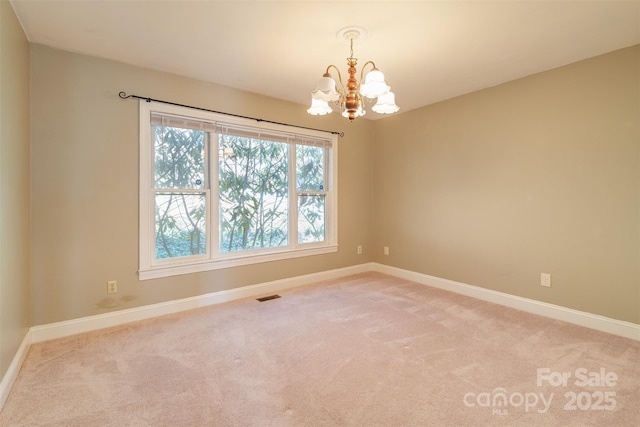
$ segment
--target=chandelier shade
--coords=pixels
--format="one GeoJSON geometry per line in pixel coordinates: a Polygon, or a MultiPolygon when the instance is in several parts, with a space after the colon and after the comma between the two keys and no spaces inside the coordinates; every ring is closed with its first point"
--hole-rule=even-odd
{"type": "Polygon", "coordinates": [[[360,81],[356,78],[357,68],[357,58],[354,57],[353,42],[365,32],[361,29],[355,28],[347,28],[337,33],[349,41],[351,50],[350,56],[347,60],[349,78],[345,84],[338,68],[334,65],[329,65],[317,85],[315,90],[311,92],[312,98],[312,106],[306,111],[313,115],[324,115],[334,111],[329,103],[334,104],[344,117],[351,121],[366,114],[365,100],[372,100],[377,98],[377,102],[373,105],[372,110],[377,113],[384,114],[391,114],[399,111],[399,107],[395,104],[395,96],[390,90],[390,86],[386,83],[384,74],[378,69],[373,61],[366,61],[360,72],[360,81]],[[363,80],[364,72],[368,65],[372,67],[363,80]],[[337,80],[330,74],[331,69],[337,73],[337,80]]]}
{"type": "Polygon", "coordinates": [[[312,103],[311,107],[306,111],[312,115],[325,115],[333,112],[333,109],[329,106],[328,102],[321,99],[316,98],[312,97],[312,103]]]}
{"type": "Polygon", "coordinates": [[[336,90],[336,82],[327,72],[318,82],[317,88],[312,92],[312,98],[329,102],[334,102],[339,100],[340,96],[336,90]]]}
{"type": "MultiPolygon", "coordinates": [[[[366,113],[366,111],[360,106],[358,106],[358,107],[354,114],[354,118],[360,117],[365,115],[366,113]]],[[[345,110],[342,112],[342,116],[346,118],[350,118],[349,115],[349,111],[345,110]]]]}
{"type": "Polygon", "coordinates": [[[376,98],[389,92],[390,88],[385,81],[384,74],[375,68],[367,74],[365,78],[365,82],[360,86],[360,92],[364,97],[372,99],[376,98]]]}
{"type": "Polygon", "coordinates": [[[384,94],[379,96],[376,104],[371,108],[374,112],[382,114],[391,114],[396,112],[400,109],[395,103],[395,95],[390,90],[384,94]]]}

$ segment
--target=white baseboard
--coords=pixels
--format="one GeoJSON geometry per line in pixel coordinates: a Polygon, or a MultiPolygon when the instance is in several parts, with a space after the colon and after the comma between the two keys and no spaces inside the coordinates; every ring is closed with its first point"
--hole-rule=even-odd
{"type": "Polygon", "coordinates": [[[516,309],[612,334],[640,341],[640,325],[626,322],[491,290],[424,274],[376,263],[367,263],[353,266],[284,279],[177,300],[44,325],[32,327],[27,333],[0,384],[0,410],[1,410],[17,377],[31,344],[39,342],[110,327],[136,321],[240,299],[266,295],[271,293],[355,274],[375,271],[429,286],[446,290],[516,309]]]}
{"type": "Polygon", "coordinates": [[[322,281],[370,271],[373,269],[370,263],[358,265],[273,281],[176,300],[97,315],[32,327],[30,331],[32,335],[31,339],[34,343],[115,326],[127,323],[198,308],[245,298],[259,296],[322,281]]]}
{"type": "Polygon", "coordinates": [[[635,340],[640,341],[640,325],[593,314],[517,296],[462,283],[381,264],[373,263],[372,270],[429,286],[450,291],[467,296],[550,318],[635,340]]]}
{"type": "Polygon", "coordinates": [[[135,321],[244,298],[258,296],[354,274],[374,271],[390,275],[425,285],[449,291],[535,314],[635,340],[640,341],[640,325],[609,318],[479,287],[376,263],[369,263],[359,265],[238,288],[152,305],[45,325],[32,327],[25,336],[5,375],[0,382],[0,410],[2,410],[32,343],[100,329],[135,321]]]}
{"type": "Polygon", "coordinates": [[[1,382],[0,383],[0,410],[2,409],[9,395],[11,389],[18,375],[30,347],[32,338],[31,331],[28,330],[19,348],[1,382]]]}

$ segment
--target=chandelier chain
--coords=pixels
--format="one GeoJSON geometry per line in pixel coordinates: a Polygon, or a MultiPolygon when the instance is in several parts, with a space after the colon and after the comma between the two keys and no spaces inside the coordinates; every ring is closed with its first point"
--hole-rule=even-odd
{"type": "Polygon", "coordinates": [[[354,54],[353,45],[353,40],[355,39],[351,38],[350,41],[350,58],[348,59],[355,59],[353,58],[354,54]]]}

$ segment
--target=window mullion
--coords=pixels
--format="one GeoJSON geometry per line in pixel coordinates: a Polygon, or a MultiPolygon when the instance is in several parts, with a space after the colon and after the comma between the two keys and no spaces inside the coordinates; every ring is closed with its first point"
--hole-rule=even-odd
{"type": "Polygon", "coordinates": [[[205,160],[205,173],[204,178],[207,195],[206,201],[207,205],[206,213],[207,217],[206,221],[207,229],[207,258],[212,259],[214,253],[218,253],[218,219],[217,208],[218,204],[212,205],[217,198],[218,191],[217,186],[218,180],[211,179],[218,174],[218,165],[216,161],[218,157],[216,154],[218,152],[217,143],[217,138],[212,137],[213,132],[205,132],[205,138],[204,150],[205,160]],[[216,143],[216,147],[212,147],[215,139],[216,143]]]}
{"type": "Polygon", "coordinates": [[[209,257],[214,258],[218,256],[220,252],[220,231],[219,204],[220,200],[219,195],[219,172],[220,150],[218,139],[218,135],[213,133],[208,133],[209,149],[209,172],[208,179],[210,191],[209,210],[208,233],[210,248],[209,257]]]}
{"type": "Polygon", "coordinates": [[[303,195],[327,195],[327,192],[325,191],[303,191],[297,190],[297,194],[298,196],[303,195]]]}
{"type": "Polygon", "coordinates": [[[145,156],[148,162],[148,166],[145,181],[141,183],[147,195],[146,206],[146,211],[147,215],[146,222],[146,231],[148,234],[148,240],[147,251],[145,255],[147,267],[152,265],[155,259],[156,235],[155,231],[156,227],[155,202],[156,197],[155,184],[155,136],[154,129],[150,124],[145,128],[148,132],[145,139],[146,151],[145,156]]]}
{"type": "Polygon", "coordinates": [[[337,245],[338,229],[338,153],[336,141],[334,139],[334,143],[331,148],[325,149],[325,180],[326,184],[325,189],[328,193],[326,211],[328,220],[326,224],[327,230],[326,238],[337,245]]]}
{"type": "Polygon", "coordinates": [[[296,158],[296,144],[289,144],[289,157],[288,161],[289,183],[289,213],[288,217],[289,223],[289,245],[296,248],[298,245],[298,212],[297,208],[298,204],[298,198],[296,176],[296,167],[297,163],[296,158]]]}
{"type": "Polygon", "coordinates": [[[332,173],[332,166],[337,167],[337,164],[334,166],[331,160],[332,153],[332,149],[324,147],[324,174],[323,179],[324,183],[325,205],[325,241],[333,241],[334,232],[333,219],[334,217],[333,212],[333,207],[334,199],[330,196],[335,190],[331,179],[332,173]]]}
{"type": "Polygon", "coordinates": [[[156,188],[151,190],[157,194],[160,193],[165,193],[186,194],[196,194],[205,193],[207,192],[207,188],[192,189],[174,188],[156,188]]]}

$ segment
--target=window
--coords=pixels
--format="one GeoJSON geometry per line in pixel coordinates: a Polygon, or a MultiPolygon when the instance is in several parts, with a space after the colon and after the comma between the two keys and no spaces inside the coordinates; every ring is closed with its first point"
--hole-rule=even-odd
{"type": "Polygon", "coordinates": [[[140,101],[140,279],[147,279],[337,251],[337,156],[336,137],[328,133],[263,122],[158,103],[140,101]]]}

